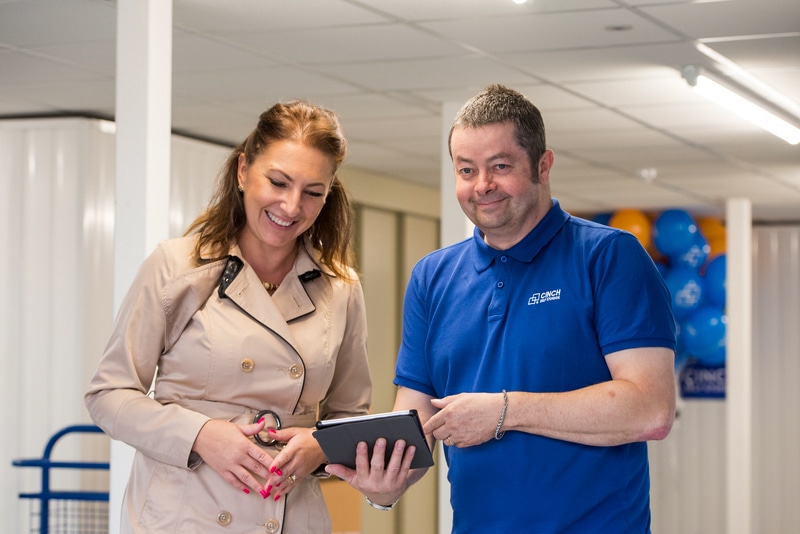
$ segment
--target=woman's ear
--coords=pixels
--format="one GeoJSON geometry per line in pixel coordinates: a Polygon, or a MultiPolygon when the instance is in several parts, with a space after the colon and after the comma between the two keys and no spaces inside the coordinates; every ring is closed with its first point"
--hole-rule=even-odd
{"type": "Polygon", "coordinates": [[[243,186],[243,180],[246,173],[247,167],[247,163],[246,158],[244,153],[240,153],[238,157],[237,174],[237,180],[239,185],[240,191],[243,186]]]}

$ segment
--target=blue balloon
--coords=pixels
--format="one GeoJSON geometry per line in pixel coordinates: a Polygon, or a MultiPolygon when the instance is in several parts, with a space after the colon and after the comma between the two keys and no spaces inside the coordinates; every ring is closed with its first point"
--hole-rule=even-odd
{"type": "Polygon", "coordinates": [[[691,357],[686,351],[681,352],[677,351],[676,350],[674,360],[674,369],[678,372],[690,361],[691,357]]]}
{"type": "Polygon", "coordinates": [[[726,304],[726,255],[722,254],[713,259],[706,268],[704,279],[704,291],[708,302],[713,305],[718,307],[724,309],[726,304]]]}
{"type": "Polygon", "coordinates": [[[670,293],[672,301],[673,313],[677,321],[681,321],[687,318],[690,314],[701,306],[703,295],[703,281],[697,269],[681,266],[679,266],[670,270],[665,277],[665,282],[670,293]]]}
{"type": "Polygon", "coordinates": [[[695,357],[702,363],[706,360],[714,357],[721,347],[725,348],[725,342],[727,318],[721,309],[710,306],[704,306],[693,313],[683,324],[681,332],[686,350],[691,355],[695,357]]]}
{"type": "Polygon", "coordinates": [[[690,356],[686,350],[682,335],[681,334],[682,328],[681,323],[676,321],[676,346],[674,360],[674,364],[675,370],[678,370],[686,364],[690,358],[690,356]]]}
{"type": "Polygon", "coordinates": [[[669,257],[680,255],[688,250],[694,244],[696,235],[699,233],[698,228],[690,214],[683,210],[675,209],[663,211],[655,220],[653,230],[653,240],[656,247],[661,253],[669,257]]]}
{"type": "Polygon", "coordinates": [[[681,265],[698,269],[705,263],[711,249],[707,241],[700,233],[696,233],[694,237],[693,242],[687,249],[679,253],[670,256],[670,260],[673,265],[681,265]]]}

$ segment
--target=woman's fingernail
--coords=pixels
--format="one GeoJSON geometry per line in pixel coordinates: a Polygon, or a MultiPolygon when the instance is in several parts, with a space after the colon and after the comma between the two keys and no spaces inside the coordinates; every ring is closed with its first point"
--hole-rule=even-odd
{"type": "Polygon", "coordinates": [[[273,465],[270,469],[270,473],[275,473],[275,472],[277,468],[274,466],[273,465]]]}
{"type": "Polygon", "coordinates": [[[262,423],[264,421],[264,417],[263,417],[259,419],[257,423],[258,424],[262,423]]]}
{"type": "Polygon", "coordinates": [[[275,472],[278,476],[282,476],[282,472],[278,467],[275,472]]]}
{"type": "Polygon", "coordinates": [[[262,495],[263,499],[266,499],[269,495],[269,493],[265,490],[261,490],[260,493],[262,495]]]}
{"type": "Polygon", "coordinates": [[[250,492],[248,488],[244,488],[243,491],[245,494],[249,494],[250,492]]]}
{"type": "Polygon", "coordinates": [[[276,495],[274,499],[275,503],[276,502],[280,499],[280,495],[276,495]]]}
{"type": "Polygon", "coordinates": [[[268,433],[275,434],[278,432],[274,429],[270,428],[268,429],[268,433]]]}

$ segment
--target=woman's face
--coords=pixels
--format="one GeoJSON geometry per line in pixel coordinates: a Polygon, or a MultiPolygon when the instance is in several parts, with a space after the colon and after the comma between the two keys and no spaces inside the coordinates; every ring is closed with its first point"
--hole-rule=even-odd
{"type": "Polygon", "coordinates": [[[314,148],[292,141],[283,140],[273,142],[249,165],[242,153],[239,157],[238,174],[239,187],[243,188],[246,222],[241,239],[249,241],[254,239],[261,244],[276,248],[292,248],[301,234],[311,227],[323,207],[334,176],[334,161],[332,157],[314,148]]]}

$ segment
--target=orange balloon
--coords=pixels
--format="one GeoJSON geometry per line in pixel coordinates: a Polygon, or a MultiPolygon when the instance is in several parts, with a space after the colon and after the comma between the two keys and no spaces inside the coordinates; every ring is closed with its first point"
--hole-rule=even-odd
{"type": "Polygon", "coordinates": [[[713,240],[720,237],[724,240],[726,233],[725,227],[719,219],[712,217],[696,217],[696,222],[702,235],[709,243],[713,240]]]}
{"type": "Polygon", "coordinates": [[[725,253],[726,249],[726,238],[724,234],[722,236],[718,236],[709,240],[708,242],[710,250],[707,261],[709,261],[717,256],[725,253]]]}
{"type": "Polygon", "coordinates": [[[645,249],[649,249],[651,245],[652,227],[651,220],[641,210],[627,208],[618,210],[614,213],[609,221],[609,226],[624,230],[634,234],[645,249]]]}

